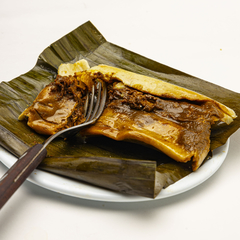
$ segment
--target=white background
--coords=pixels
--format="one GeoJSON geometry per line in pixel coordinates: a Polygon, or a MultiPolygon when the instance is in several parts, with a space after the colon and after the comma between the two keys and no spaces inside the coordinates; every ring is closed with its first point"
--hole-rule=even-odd
{"type": "MultiPolygon", "coordinates": [[[[146,1],[138,0],[120,0],[116,1],[104,0],[99,1],[90,0],[86,1],[78,0],[43,0],[39,1],[27,0],[0,0],[0,81],[8,81],[30,70],[35,64],[39,54],[50,44],[89,20],[94,24],[107,40],[120,46],[167,65],[240,93],[240,1],[207,0],[195,1],[187,0],[177,1],[150,0],[146,1]]],[[[239,155],[240,139],[239,130],[231,137],[229,153],[224,163],[217,173],[204,183],[192,190],[177,196],[162,200],[137,203],[112,203],[83,200],[66,196],[46,190],[26,181],[0,212],[0,240],[44,240],[111,239],[118,240],[147,239],[151,238],[169,240],[178,239],[195,240],[206,239],[231,240],[240,239],[240,204],[240,159],[239,155]]],[[[0,177],[7,169],[4,165],[0,163],[0,177]]]]}

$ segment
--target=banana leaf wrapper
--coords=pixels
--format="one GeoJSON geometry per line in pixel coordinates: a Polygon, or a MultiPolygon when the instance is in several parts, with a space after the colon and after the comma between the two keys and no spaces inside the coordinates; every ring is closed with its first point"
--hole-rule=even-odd
{"type": "MultiPolygon", "coordinates": [[[[187,74],[132,52],[107,41],[91,22],[87,22],[52,44],[41,53],[34,68],[28,72],[8,82],[1,82],[0,87],[0,144],[14,155],[18,157],[27,149],[37,143],[42,143],[47,137],[38,134],[28,127],[25,121],[18,121],[18,117],[23,110],[31,104],[42,89],[56,77],[58,68],[61,63],[72,62],[82,59],[86,59],[92,67],[100,64],[104,64],[117,67],[165,81],[198,92],[214,99],[226,105],[234,110],[239,117],[240,113],[240,94],[187,74]]],[[[132,143],[118,142],[102,137],[92,138],[86,144],[80,135],[68,140],[57,139],[47,147],[48,157],[40,164],[39,168],[55,173],[90,183],[105,188],[121,192],[149,197],[155,197],[161,189],[179,180],[191,172],[188,164],[179,164],[160,152],[149,148],[132,143]]],[[[240,126],[240,119],[236,118],[230,125],[222,124],[215,125],[211,134],[211,150],[224,145],[227,140],[240,126]]]]}
{"type": "Polygon", "coordinates": [[[156,172],[156,163],[153,161],[148,161],[144,160],[140,161],[131,159],[132,160],[114,158],[98,157],[90,157],[85,158],[83,157],[75,158],[69,157],[59,158],[48,158],[42,163],[41,168],[51,172],[95,185],[107,189],[123,193],[148,197],[155,198],[166,183],[167,177],[156,172]]]}

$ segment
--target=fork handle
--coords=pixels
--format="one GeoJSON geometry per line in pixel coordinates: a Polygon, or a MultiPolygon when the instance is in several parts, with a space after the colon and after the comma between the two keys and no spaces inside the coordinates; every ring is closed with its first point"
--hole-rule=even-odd
{"type": "Polygon", "coordinates": [[[37,144],[27,150],[15,163],[4,175],[0,180],[0,209],[1,209],[14,193],[27,178],[46,156],[47,155],[47,151],[43,146],[42,144],[37,144]]]}

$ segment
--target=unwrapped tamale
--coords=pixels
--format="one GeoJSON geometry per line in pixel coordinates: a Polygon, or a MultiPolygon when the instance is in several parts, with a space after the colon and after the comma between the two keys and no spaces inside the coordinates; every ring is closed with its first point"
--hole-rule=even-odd
{"type": "MultiPolygon", "coordinates": [[[[54,82],[45,87],[34,101],[33,105],[28,108],[20,115],[21,120],[25,114],[28,118],[28,125],[41,134],[53,134],[63,128],[78,124],[85,120],[82,116],[83,106],[85,99],[83,91],[89,88],[88,86],[98,80],[107,82],[108,90],[107,102],[103,113],[99,120],[93,125],[82,130],[81,135],[86,136],[102,135],[119,141],[125,140],[146,144],[159,150],[178,162],[192,162],[192,171],[197,170],[207,156],[210,149],[210,142],[211,126],[220,121],[225,123],[230,124],[236,116],[235,112],[226,106],[208,97],[178,86],[156,79],[121,69],[105,65],[101,65],[91,68],[86,67],[83,71],[75,72],[76,68],[62,64],[59,69],[59,74],[54,82]]],[[[84,60],[83,65],[87,66],[84,60]]]]}
{"type": "MultiPolygon", "coordinates": [[[[50,45],[39,55],[36,65],[29,71],[9,81],[0,83],[0,145],[19,158],[27,149],[35,144],[44,142],[48,136],[37,133],[23,121],[17,121],[18,116],[33,103],[40,91],[57,77],[57,72],[61,77],[70,75],[75,78],[74,73],[89,70],[85,73],[90,76],[100,70],[105,77],[111,76],[110,80],[114,78],[115,85],[109,85],[109,89],[119,88],[119,92],[129,90],[136,93],[142,97],[150,93],[152,99],[160,97],[162,103],[168,99],[168,106],[171,100],[180,105],[184,102],[194,104],[199,108],[204,101],[185,100],[183,93],[189,93],[188,89],[209,97],[233,109],[240,116],[240,94],[199,78],[193,76],[133,52],[106,40],[100,32],[92,23],[88,21],[50,45]],[[119,75],[122,71],[116,73],[114,68],[109,71],[109,65],[128,71],[128,78],[123,81],[124,89],[120,83],[119,75]],[[170,96],[159,96],[147,91],[151,88],[156,90],[155,85],[157,81],[167,83],[158,89],[170,96]],[[136,85],[129,85],[133,80],[130,76],[136,77],[133,73],[141,74],[143,84],[139,84],[138,87],[145,86],[139,90],[136,85]],[[180,97],[176,101],[170,94],[180,97]],[[98,66],[105,63],[108,67],[98,66]],[[71,63],[81,60],[78,64],[71,63]],[[184,91],[178,91],[184,87],[184,91]],[[171,84],[175,85],[173,89],[171,84]]],[[[140,164],[153,161],[157,168],[152,168],[151,176],[157,176],[161,175],[161,182],[164,188],[191,173],[191,160],[186,163],[177,162],[155,148],[150,148],[142,141],[144,146],[130,142],[132,138],[125,141],[117,141],[105,136],[88,137],[84,139],[78,134],[74,137],[66,140],[58,138],[47,147],[48,157],[40,164],[39,168],[65,176],[81,180],[99,186],[107,188],[111,185],[111,189],[122,192],[122,191],[137,195],[152,197],[157,193],[155,188],[157,179],[148,175],[135,172],[135,164],[126,165],[124,160],[140,164]],[[115,171],[107,171],[110,175],[106,174],[106,170],[116,161],[124,167],[124,171],[120,171],[117,180],[115,171]],[[147,188],[142,188],[143,182],[147,183],[150,178],[152,188],[148,190],[149,184],[144,184],[147,188]],[[110,178],[112,182],[105,185],[110,178]],[[85,166],[86,161],[90,163],[85,166]],[[96,163],[92,164],[95,159],[96,163]],[[132,178],[134,174],[134,182],[132,178]]],[[[240,128],[240,117],[236,118],[232,123],[227,125],[232,119],[226,115],[222,120],[211,125],[210,147],[211,151],[225,144],[230,136],[240,128]]],[[[138,121],[134,131],[125,131],[125,137],[131,133],[139,131],[146,141],[148,145],[153,146],[142,130],[143,123],[138,121]]],[[[154,120],[159,118],[160,109],[149,112],[142,109],[136,109],[136,103],[132,102],[130,111],[139,111],[146,114],[155,114],[154,120]]],[[[177,126],[176,121],[168,116],[160,115],[161,119],[167,122],[169,126],[177,126]]],[[[115,99],[126,107],[129,111],[129,107],[123,99],[115,99]]],[[[145,132],[147,124],[151,125],[149,121],[149,115],[145,120],[145,132]]],[[[189,96],[195,96],[199,100],[200,95],[192,92],[189,96]]],[[[85,129],[86,133],[93,130],[93,125],[91,129],[85,129]]],[[[162,141],[168,139],[163,136],[162,141]]],[[[99,130],[94,132],[99,135],[99,130]]],[[[143,168],[143,173],[148,171],[143,168]]],[[[161,125],[165,127],[166,123],[161,125]]],[[[149,108],[149,100],[147,105],[149,108]]]]}

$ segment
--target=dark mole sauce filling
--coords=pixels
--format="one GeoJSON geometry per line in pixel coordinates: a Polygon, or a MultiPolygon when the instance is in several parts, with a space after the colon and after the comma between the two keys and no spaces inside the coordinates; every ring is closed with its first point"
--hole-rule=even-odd
{"type": "MultiPolygon", "coordinates": [[[[80,124],[85,121],[85,119],[83,115],[84,109],[84,104],[86,100],[86,95],[87,89],[85,84],[77,79],[75,76],[64,77],[58,75],[54,82],[50,84],[51,90],[51,94],[55,95],[54,102],[52,103],[55,103],[64,98],[68,99],[72,99],[73,101],[77,103],[77,105],[71,115],[67,120],[67,126],[69,127],[80,124]]],[[[55,106],[57,111],[58,105],[53,104],[53,108],[55,106]]]]}
{"type": "Polygon", "coordinates": [[[139,115],[143,111],[153,113],[160,118],[166,119],[180,126],[180,136],[178,140],[179,144],[184,146],[185,150],[191,151],[195,149],[201,150],[206,143],[206,141],[209,142],[210,132],[211,125],[222,116],[222,114],[213,102],[193,102],[181,100],[164,99],[127,87],[117,89],[113,88],[114,84],[110,84],[108,87],[108,98],[106,106],[114,109],[114,111],[121,113],[128,114],[131,119],[131,113],[130,109],[135,110],[140,110],[139,115]]]}
{"type": "Polygon", "coordinates": [[[76,101],[79,101],[85,94],[86,96],[86,87],[84,83],[80,81],[74,76],[73,77],[71,76],[65,77],[67,76],[62,76],[58,75],[54,82],[50,83],[50,86],[53,86],[52,91],[53,94],[57,92],[58,94],[58,98],[55,100],[58,100],[62,98],[64,96],[68,96],[66,97],[72,98],[76,101]]]}

